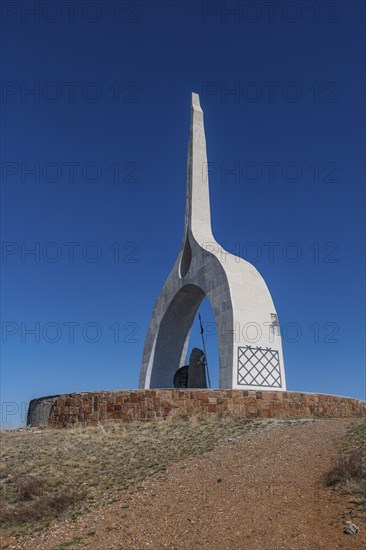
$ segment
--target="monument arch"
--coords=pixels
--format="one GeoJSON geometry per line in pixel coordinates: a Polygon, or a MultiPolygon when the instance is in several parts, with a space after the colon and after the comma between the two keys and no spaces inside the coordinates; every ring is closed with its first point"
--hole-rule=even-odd
{"type": "Polygon", "coordinates": [[[203,116],[198,94],[192,93],[190,136],[188,149],[185,221],[181,248],[175,263],[165,283],[155,304],[145,340],[139,385],[140,389],[155,388],[172,388],[174,373],[185,364],[191,327],[200,304],[205,296],[210,300],[218,332],[219,354],[219,388],[286,390],[281,338],[277,315],[272,298],[265,282],[252,264],[223,250],[213,236],[211,226],[208,177],[203,177],[203,167],[207,166],[207,158],[203,116]],[[246,337],[242,329],[250,324],[259,327],[259,334],[255,343],[246,337]]]}

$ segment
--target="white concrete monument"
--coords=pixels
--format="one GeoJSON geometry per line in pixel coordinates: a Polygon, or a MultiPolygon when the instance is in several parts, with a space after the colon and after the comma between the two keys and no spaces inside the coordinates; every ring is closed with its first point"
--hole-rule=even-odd
{"type": "Polygon", "coordinates": [[[185,365],[191,327],[200,304],[205,296],[209,298],[216,322],[219,350],[219,384],[222,389],[286,390],[284,366],[281,339],[276,311],[269,291],[262,277],[250,263],[223,250],[214,238],[211,229],[206,147],[203,117],[198,94],[192,93],[190,136],[188,151],[185,223],[182,244],[177,258],[155,304],[146,336],[139,385],[140,389],[157,388],[173,388],[173,377],[178,368],[185,365]]]}

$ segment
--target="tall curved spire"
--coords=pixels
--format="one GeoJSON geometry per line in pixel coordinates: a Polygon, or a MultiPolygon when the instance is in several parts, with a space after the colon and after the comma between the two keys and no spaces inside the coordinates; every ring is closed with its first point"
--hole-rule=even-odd
{"type": "Polygon", "coordinates": [[[187,172],[186,198],[185,229],[184,233],[185,237],[189,231],[197,242],[208,241],[213,241],[211,225],[210,207],[209,186],[207,171],[207,158],[203,111],[200,105],[199,94],[192,93],[191,107],[190,136],[188,147],[187,172]]]}
{"type": "Polygon", "coordinates": [[[273,320],[277,320],[276,311],[269,291],[262,277],[250,263],[227,252],[223,257],[212,234],[211,225],[206,146],[203,117],[198,94],[192,93],[190,135],[188,150],[185,224],[182,245],[174,265],[155,303],[146,337],[140,374],[140,388],[171,388],[176,370],[185,364],[191,327],[201,302],[207,295],[215,316],[219,345],[220,388],[286,390],[280,332],[275,331],[273,320]],[[249,329],[254,327],[257,331],[255,339],[249,329]]]}

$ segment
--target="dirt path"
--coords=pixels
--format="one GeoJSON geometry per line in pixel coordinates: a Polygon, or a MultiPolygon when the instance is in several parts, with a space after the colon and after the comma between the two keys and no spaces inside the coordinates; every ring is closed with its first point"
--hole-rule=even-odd
{"type": "Polygon", "coordinates": [[[189,550],[196,549],[269,550],[334,550],[338,548],[366,549],[366,518],[350,512],[349,497],[322,486],[321,477],[328,469],[334,456],[334,444],[344,433],[350,420],[330,420],[305,421],[295,424],[273,423],[268,427],[218,445],[214,451],[176,463],[159,479],[145,481],[134,494],[115,494],[116,502],[103,506],[79,518],[73,523],[60,522],[47,530],[9,545],[8,548],[47,550],[54,548],[123,549],[164,549],[189,550]],[[361,531],[353,536],[343,534],[342,529],[346,519],[353,519],[361,531]],[[74,539],[75,543],[68,546],[57,546],[74,539]]]}

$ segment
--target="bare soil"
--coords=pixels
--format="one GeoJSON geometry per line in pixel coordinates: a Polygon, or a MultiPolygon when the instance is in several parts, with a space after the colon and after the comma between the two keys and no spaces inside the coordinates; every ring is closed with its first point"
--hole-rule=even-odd
{"type": "Polygon", "coordinates": [[[112,489],[104,493],[91,510],[73,520],[66,517],[60,518],[41,531],[16,537],[4,530],[2,548],[32,550],[93,549],[174,549],[178,550],[207,549],[250,550],[303,550],[366,549],[366,514],[352,502],[352,496],[325,485],[324,480],[335,461],[337,445],[354,419],[323,419],[313,421],[274,421],[257,423],[257,428],[237,433],[218,442],[212,450],[183,458],[167,466],[167,470],[156,477],[147,477],[136,485],[127,489],[112,489]],[[347,535],[342,532],[347,520],[353,521],[360,529],[357,535],[347,535]]]}

